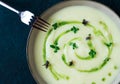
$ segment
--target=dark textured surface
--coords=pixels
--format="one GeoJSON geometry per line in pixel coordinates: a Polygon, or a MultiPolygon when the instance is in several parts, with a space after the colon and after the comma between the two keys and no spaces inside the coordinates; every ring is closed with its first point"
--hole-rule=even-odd
{"type": "MultiPolygon", "coordinates": [[[[21,23],[18,16],[14,13],[1,6],[0,7],[0,84],[36,84],[30,72],[27,64],[26,55],[26,45],[27,39],[30,29],[31,28],[25,25],[26,24],[21,23]]],[[[35,14],[35,15],[39,15],[40,14],[45,10],[55,4],[63,0],[1,0],[4,2],[19,10],[29,10],[35,14]]],[[[95,0],[106,5],[113,9],[120,17],[120,0],[95,0]]]]}

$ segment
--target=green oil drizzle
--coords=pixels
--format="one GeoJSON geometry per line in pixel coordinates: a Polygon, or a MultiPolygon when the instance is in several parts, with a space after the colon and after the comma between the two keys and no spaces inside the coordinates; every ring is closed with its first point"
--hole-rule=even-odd
{"type": "Polygon", "coordinates": [[[43,49],[43,59],[45,64],[46,60],[46,42],[53,29],[50,29],[47,34],[45,38],[44,44],[42,45],[44,46],[43,49]]]}
{"type": "Polygon", "coordinates": [[[82,24],[82,22],[76,21],[63,21],[55,23],[52,25],[52,26],[54,30],[55,30],[60,27],[68,24],[82,24]]]}
{"type": "MultiPolygon", "coordinates": [[[[94,58],[95,57],[96,57],[96,54],[94,54],[94,56],[91,56],[89,52],[88,54],[90,55],[83,57],[85,56],[82,56],[78,55],[75,51],[75,55],[78,59],[83,60],[89,60],[94,58]]],[[[93,44],[91,40],[88,40],[87,44],[90,50],[94,50],[95,52],[95,46],[94,48],[93,44]]]]}
{"type": "Polygon", "coordinates": [[[62,61],[68,66],[69,66],[69,64],[66,59],[65,55],[63,53],[62,57],[62,61]]]}
{"type": "MultiPolygon", "coordinates": [[[[110,59],[110,56],[114,45],[113,43],[113,39],[111,34],[109,34],[108,38],[105,37],[103,33],[99,30],[97,30],[97,28],[89,23],[85,26],[91,28],[96,36],[101,36],[103,37],[103,41],[102,41],[104,45],[108,48],[108,53],[107,57],[103,60],[103,62],[96,67],[94,67],[90,69],[86,70],[85,68],[85,70],[79,69],[78,70],[75,66],[71,68],[75,68],[77,71],[82,72],[94,72],[99,70],[103,68],[101,67],[104,67],[110,59]]],[[[58,22],[53,25],[53,29],[50,29],[47,34],[45,38],[43,52],[43,57],[45,63],[46,60],[46,43],[49,36],[53,30],[55,30],[60,27],[68,24],[82,24],[82,22],[76,21],[61,21],[63,22],[58,22]]],[[[59,74],[53,67],[50,67],[49,69],[53,75],[56,80],[59,80],[61,78],[68,80],[69,78],[69,77],[63,74],[59,74]]],[[[92,59],[96,57],[96,54],[92,57],[88,55],[87,57],[80,56],[75,52],[76,57],[81,60],[88,60],[92,59]]],[[[54,44],[58,45],[58,42],[61,37],[62,37],[66,34],[72,31],[70,30],[66,30],[66,31],[62,33],[55,39],[54,44]]],[[[68,63],[65,55],[64,53],[61,58],[65,65],[69,66],[70,68],[69,63],[69,61],[68,63]]],[[[88,43],[87,43],[89,47],[90,51],[92,48],[95,52],[95,47],[93,45],[91,40],[88,40],[88,43]]],[[[104,30],[107,32],[109,32],[108,29],[107,25],[103,22],[101,21],[99,22],[102,27],[103,25],[104,30]]],[[[75,40],[79,40],[80,40],[80,36],[79,39],[78,38],[74,38],[70,40],[67,44],[64,44],[64,48],[71,42],[75,40]]],[[[92,82],[92,84],[97,84],[94,82],[92,82]]],[[[114,69],[118,69],[116,68],[114,67],[114,69]]]]}
{"type": "Polygon", "coordinates": [[[115,71],[117,69],[119,68],[116,66],[114,66],[115,71]]]}
{"type": "Polygon", "coordinates": [[[106,78],[102,78],[103,83],[105,80],[106,82],[106,78]]]}
{"type": "Polygon", "coordinates": [[[55,39],[54,44],[58,44],[59,39],[66,34],[72,31],[70,30],[66,30],[66,31],[62,33],[55,39]]]}
{"type": "Polygon", "coordinates": [[[90,83],[93,84],[97,84],[94,82],[90,83]]]}
{"type": "Polygon", "coordinates": [[[62,74],[59,73],[51,66],[50,65],[49,69],[55,79],[58,80],[61,78],[67,80],[69,80],[69,76],[62,74]]]}
{"type": "Polygon", "coordinates": [[[112,73],[110,72],[109,71],[108,76],[112,76],[112,73]]]}

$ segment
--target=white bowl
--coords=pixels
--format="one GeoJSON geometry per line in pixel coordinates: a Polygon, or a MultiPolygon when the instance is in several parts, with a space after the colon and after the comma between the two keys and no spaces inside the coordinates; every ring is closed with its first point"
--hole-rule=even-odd
{"type": "MultiPolygon", "coordinates": [[[[99,3],[92,1],[65,1],[60,3],[56,5],[54,5],[54,6],[50,8],[41,15],[41,19],[42,18],[46,20],[53,14],[63,8],[70,6],[82,5],[92,7],[97,9],[103,12],[110,17],[111,17],[111,19],[115,22],[119,29],[120,25],[120,19],[117,14],[107,7],[99,3]]],[[[31,31],[28,38],[27,50],[26,50],[27,52],[28,64],[31,72],[33,76],[37,83],[38,84],[46,84],[48,83],[44,83],[46,82],[42,79],[37,70],[34,57],[35,57],[35,54],[34,49],[35,43],[38,33],[40,33],[39,31],[34,28],[31,28],[31,31]]],[[[117,75],[119,76],[115,78],[115,80],[110,84],[118,84],[120,81],[120,74],[117,75]]]]}

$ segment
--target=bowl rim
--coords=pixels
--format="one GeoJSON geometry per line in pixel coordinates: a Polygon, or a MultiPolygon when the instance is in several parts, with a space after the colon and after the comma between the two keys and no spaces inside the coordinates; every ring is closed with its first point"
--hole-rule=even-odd
{"type": "MultiPolygon", "coordinates": [[[[71,1],[63,1],[55,5],[48,9],[40,15],[40,17],[46,20],[47,20],[49,16],[50,16],[61,9],[62,9],[69,6],[78,6],[76,5],[83,6],[87,6],[91,7],[96,8],[101,11],[103,12],[110,17],[111,16],[112,16],[111,19],[115,21],[113,22],[117,23],[115,24],[120,27],[120,19],[118,15],[112,10],[108,7],[98,2],[94,1],[86,1],[88,0],[84,1],[73,1],[69,0],[71,1]]],[[[31,27],[31,30],[30,31],[27,39],[26,52],[27,61],[29,69],[33,77],[37,84],[48,84],[39,76],[38,75],[38,71],[37,73],[35,68],[34,64],[35,66],[34,62],[31,61],[31,59],[34,59],[30,55],[30,50],[31,52],[30,47],[31,46],[30,43],[31,38],[34,28],[35,27],[31,27]]],[[[116,84],[120,81],[119,77],[120,79],[120,73],[114,80],[111,84],[116,84]]]]}

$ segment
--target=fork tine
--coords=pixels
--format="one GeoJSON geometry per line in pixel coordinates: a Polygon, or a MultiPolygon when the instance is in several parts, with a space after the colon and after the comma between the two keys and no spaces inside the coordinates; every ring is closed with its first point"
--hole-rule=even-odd
{"type": "Polygon", "coordinates": [[[36,17],[36,19],[33,24],[33,27],[43,31],[46,32],[47,32],[48,28],[50,25],[49,23],[39,17],[36,17]]]}
{"type": "Polygon", "coordinates": [[[42,31],[47,32],[46,30],[42,29],[39,25],[35,24],[34,23],[33,27],[42,31]]]}
{"type": "Polygon", "coordinates": [[[51,25],[43,19],[39,17],[37,18],[39,19],[45,23],[49,25],[51,25]]]}
{"type": "Polygon", "coordinates": [[[51,24],[49,24],[45,21],[41,20],[43,19],[37,18],[37,21],[48,28],[50,25],[51,24]]]}
{"type": "Polygon", "coordinates": [[[46,26],[42,24],[37,21],[34,23],[39,26],[45,30],[48,30],[48,28],[46,28],[46,26]]]}
{"type": "Polygon", "coordinates": [[[46,25],[47,24],[43,22],[38,19],[36,22],[36,23],[41,25],[42,26],[46,26],[43,28],[47,29],[48,29],[48,27],[50,26],[46,25]]]}

